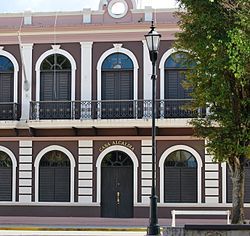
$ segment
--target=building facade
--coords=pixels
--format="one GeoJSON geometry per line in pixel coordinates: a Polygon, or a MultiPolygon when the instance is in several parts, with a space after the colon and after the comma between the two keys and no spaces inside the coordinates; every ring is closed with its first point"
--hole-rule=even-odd
{"type": "MultiPolygon", "coordinates": [[[[206,152],[205,141],[193,136],[193,130],[189,123],[190,119],[198,115],[205,115],[204,108],[197,111],[189,111],[182,107],[191,101],[189,91],[184,90],[181,84],[185,78],[182,72],[187,69],[175,59],[184,57],[186,52],[178,52],[173,48],[174,34],[179,31],[173,10],[163,9],[155,10],[149,7],[138,9],[135,0],[109,0],[100,2],[98,11],[84,9],[78,12],[5,14],[0,14],[0,209],[1,215],[48,216],[84,216],[121,218],[126,217],[148,217],[152,178],[151,103],[151,64],[144,36],[148,32],[152,19],[156,23],[157,31],[162,34],[157,66],[157,112],[156,116],[157,136],[157,188],[159,217],[168,218],[172,209],[227,209],[231,207],[231,184],[226,164],[212,163],[212,157],[206,152]]],[[[246,175],[246,217],[250,217],[250,173],[247,166],[246,175]]]]}

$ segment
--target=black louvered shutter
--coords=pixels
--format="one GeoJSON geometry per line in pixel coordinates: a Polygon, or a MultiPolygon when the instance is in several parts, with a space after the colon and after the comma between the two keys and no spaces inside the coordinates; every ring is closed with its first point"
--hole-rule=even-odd
{"type": "Polygon", "coordinates": [[[0,201],[11,201],[12,199],[12,167],[0,167],[0,201]]]}
{"type": "Polygon", "coordinates": [[[54,76],[53,72],[41,72],[41,76],[40,93],[40,100],[43,101],[53,101],[54,99],[54,95],[53,97],[54,91],[54,76]]]}
{"type": "Polygon", "coordinates": [[[180,168],[170,167],[165,167],[165,177],[164,182],[165,186],[164,187],[165,191],[164,202],[180,202],[181,200],[181,191],[180,186],[181,182],[180,177],[180,168]]]}
{"type": "Polygon", "coordinates": [[[0,102],[13,102],[13,90],[14,86],[13,81],[13,74],[11,73],[0,73],[0,102]]]}
{"type": "Polygon", "coordinates": [[[121,72],[120,73],[120,78],[119,80],[120,84],[118,89],[117,90],[119,94],[117,94],[117,99],[119,96],[120,100],[132,100],[133,98],[133,85],[132,72],[130,71],[123,71],[121,72]]]}
{"type": "Polygon", "coordinates": [[[39,185],[39,201],[50,202],[66,202],[70,201],[70,167],[45,167],[41,166],[40,168],[39,185]]]}
{"type": "Polygon", "coordinates": [[[55,193],[54,188],[55,183],[54,178],[54,172],[53,168],[44,166],[46,167],[41,166],[39,171],[39,201],[44,202],[53,202],[55,193]]]}
{"type": "MultiPolygon", "coordinates": [[[[245,167],[245,182],[244,189],[245,187],[244,202],[246,203],[250,203],[250,167],[245,167]]],[[[232,182],[229,168],[227,166],[227,198],[226,198],[228,203],[231,203],[232,201],[232,187],[233,189],[232,182]]]]}
{"type": "Polygon", "coordinates": [[[54,172],[55,170],[55,201],[58,202],[69,202],[70,200],[70,167],[55,167],[54,172]]]}
{"type": "Polygon", "coordinates": [[[178,71],[176,71],[166,70],[165,73],[165,99],[174,99],[178,98],[178,71]]]}
{"type": "Polygon", "coordinates": [[[247,203],[250,203],[250,167],[248,166],[246,167],[245,168],[245,199],[244,197],[245,201],[243,202],[247,203]]]}
{"type": "Polygon", "coordinates": [[[102,100],[115,100],[115,88],[116,90],[115,81],[116,77],[115,76],[115,72],[102,72],[102,100]]]}
{"type": "Polygon", "coordinates": [[[182,167],[181,170],[181,177],[180,175],[181,181],[181,201],[186,203],[197,202],[197,170],[196,168],[182,167]]]}
{"type": "Polygon", "coordinates": [[[57,89],[56,100],[59,101],[66,101],[71,100],[70,96],[71,90],[71,85],[70,72],[57,72],[57,89]]]}

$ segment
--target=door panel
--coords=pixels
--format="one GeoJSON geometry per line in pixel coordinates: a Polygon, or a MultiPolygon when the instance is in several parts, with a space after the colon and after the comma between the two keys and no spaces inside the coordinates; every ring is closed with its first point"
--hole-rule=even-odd
{"type": "Polygon", "coordinates": [[[133,166],[111,166],[109,167],[102,167],[102,171],[101,198],[101,217],[126,218],[133,217],[133,166]]]}

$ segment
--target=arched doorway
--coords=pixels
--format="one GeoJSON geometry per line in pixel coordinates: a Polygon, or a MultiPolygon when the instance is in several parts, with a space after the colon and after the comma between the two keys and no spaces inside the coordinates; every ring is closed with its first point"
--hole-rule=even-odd
{"type": "Polygon", "coordinates": [[[10,157],[4,152],[0,151],[0,201],[11,201],[12,199],[12,161],[10,157]]]}
{"type": "Polygon", "coordinates": [[[44,155],[40,161],[39,170],[39,202],[70,202],[70,161],[67,156],[62,152],[57,150],[48,152],[44,155]]]}
{"type": "Polygon", "coordinates": [[[190,152],[183,150],[176,150],[168,155],[165,161],[164,166],[164,202],[171,203],[169,202],[178,203],[192,203],[197,202],[197,162],[194,156],[190,152]]]}
{"type": "Polygon", "coordinates": [[[101,217],[122,218],[128,218],[133,217],[133,163],[130,157],[126,153],[119,151],[112,151],[105,156],[102,162],[101,167],[101,217]]]}
{"type": "Polygon", "coordinates": [[[133,91],[134,82],[133,79],[133,63],[131,59],[125,54],[121,53],[113,53],[105,59],[102,65],[102,81],[101,86],[102,114],[102,118],[112,118],[116,119],[123,118],[133,118],[134,114],[133,103],[134,96],[133,91]]]}

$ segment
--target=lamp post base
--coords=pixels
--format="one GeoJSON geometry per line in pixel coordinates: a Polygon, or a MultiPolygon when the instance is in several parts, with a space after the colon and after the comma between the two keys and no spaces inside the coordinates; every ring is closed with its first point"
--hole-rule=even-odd
{"type": "MultiPolygon", "coordinates": [[[[160,232],[160,227],[158,223],[157,210],[157,199],[158,199],[156,195],[154,193],[150,198],[150,223],[147,228],[147,235],[154,235],[156,236],[161,235],[160,232]]],[[[153,193],[155,192],[153,187],[153,193]]]]}
{"type": "Polygon", "coordinates": [[[160,232],[160,227],[157,223],[157,225],[148,226],[147,229],[147,236],[152,235],[156,236],[160,236],[161,235],[160,232]]]}

